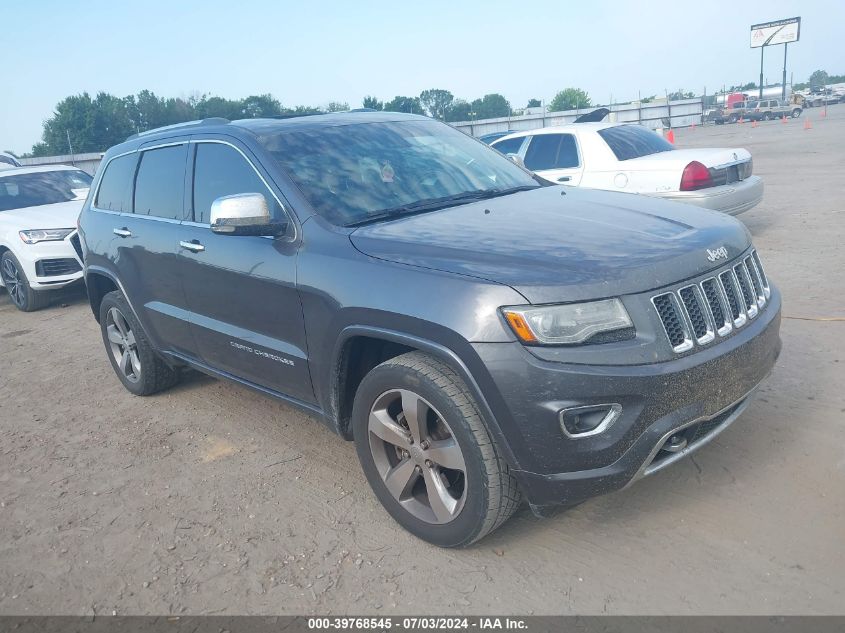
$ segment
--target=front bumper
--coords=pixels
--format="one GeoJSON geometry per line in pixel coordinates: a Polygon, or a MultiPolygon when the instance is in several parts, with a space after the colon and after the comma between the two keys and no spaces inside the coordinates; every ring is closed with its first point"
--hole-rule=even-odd
{"type": "Polygon", "coordinates": [[[33,290],[44,290],[61,288],[81,280],[83,276],[82,253],[75,248],[73,240],[77,234],[75,231],[63,240],[41,242],[34,244],[28,245],[21,242],[13,252],[20,263],[33,290]]]}
{"type": "Polygon", "coordinates": [[[668,200],[690,204],[733,215],[737,215],[754,207],[762,200],[764,188],[763,181],[759,176],[751,176],[745,180],[730,184],[693,191],[683,191],[648,194],[668,200]]]}
{"type": "Polygon", "coordinates": [[[569,505],[624,487],[639,477],[652,473],[703,445],[732,422],[748,404],[752,392],[771,371],[780,352],[780,297],[774,286],[766,309],[734,336],[689,355],[650,365],[604,366],[563,364],[541,360],[518,344],[475,344],[476,349],[487,367],[508,411],[496,412],[504,435],[514,458],[514,471],[531,506],[569,505]],[[622,405],[622,414],[610,428],[597,436],[572,439],[561,432],[558,412],[565,407],[614,403],[622,405]],[[669,436],[680,433],[686,437],[686,449],[667,455],[659,451],[669,436]]]}

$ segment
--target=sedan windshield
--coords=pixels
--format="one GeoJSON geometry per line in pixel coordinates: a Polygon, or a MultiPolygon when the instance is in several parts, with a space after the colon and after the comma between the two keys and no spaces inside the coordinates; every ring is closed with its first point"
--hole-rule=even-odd
{"type": "Polygon", "coordinates": [[[52,171],[18,174],[0,174],[0,211],[4,211],[84,199],[88,192],[92,179],[88,174],[79,170],[60,170],[52,171]]]}
{"type": "Polygon", "coordinates": [[[332,126],[319,126],[277,132],[259,137],[260,141],[297,185],[317,212],[334,224],[349,226],[412,213],[418,213],[541,186],[531,176],[497,152],[449,126],[433,121],[396,121],[332,126]]]}

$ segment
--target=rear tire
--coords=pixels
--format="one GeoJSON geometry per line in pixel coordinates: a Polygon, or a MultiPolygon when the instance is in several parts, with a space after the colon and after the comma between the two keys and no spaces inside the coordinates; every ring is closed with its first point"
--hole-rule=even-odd
{"type": "Polygon", "coordinates": [[[10,251],[5,251],[0,259],[0,274],[3,278],[3,282],[13,304],[20,310],[24,312],[31,312],[46,307],[50,302],[49,292],[37,291],[31,288],[30,283],[19,261],[10,251]]]}
{"type": "Polygon", "coordinates": [[[801,112],[801,110],[799,109],[794,109],[791,114],[792,118],[797,118],[800,116],[801,112]]]}
{"type": "Polygon", "coordinates": [[[166,389],[177,383],[179,379],[178,370],[170,367],[160,358],[150,343],[135,315],[122,293],[118,291],[113,291],[105,295],[100,306],[100,323],[102,336],[108,357],[117,376],[127,390],[135,395],[144,396],[151,395],[166,389]]]}
{"type": "Polygon", "coordinates": [[[441,547],[463,547],[481,539],[505,522],[520,506],[521,496],[516,480],[481,417],[474,399],[463,381],[449,366],[421,352],[411,352],[384,362],[364,377],[355,395],[352,416],[352,424],[358,456],[367,479],[380,502],[397,522],[417,537],[441,547]]]}

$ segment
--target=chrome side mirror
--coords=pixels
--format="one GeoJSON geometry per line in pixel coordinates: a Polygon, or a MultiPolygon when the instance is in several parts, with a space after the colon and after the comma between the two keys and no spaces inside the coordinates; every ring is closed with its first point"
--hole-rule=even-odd
{"type": "Polygon", "coordinates": [[[274,223],[265,197],[258,193],[243,193],[218,198],[213,201],[210,211],[211,230],[216,233],[232,235],[277,235],[284,231],[286,224],[274,223]]]}

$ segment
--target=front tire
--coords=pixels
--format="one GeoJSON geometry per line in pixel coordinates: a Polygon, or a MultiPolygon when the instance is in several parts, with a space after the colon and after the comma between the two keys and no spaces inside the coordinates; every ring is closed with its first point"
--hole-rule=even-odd
{"type": "Polygon", "coordinates": [[[505,522],[518,508],[522,498],[517,483],[481,417],[471,393],[460,378],[449,366],[420,352],[412,352],[383,362],[364,377],[356,393],[353,406],[352,423],[358,457],[369,483],[382,505],[400,525],[419,538],[442,547],[466,546],[482,538],[505,522]]]}
{"type": "Polygon", "coordinates": [[[117,376],[127,390],[136,395],[145,396],[154,394],[170,387],[177,383],[179,378],[178,370],[169,367],[156,353],[127,301],[119,291],[114,291],[107,294],[101,302],[99,315],[102,336],[108,357],[117,376]]]}
{"type": "Polygon", "coordinates": [[[24,312],[31,312],[41,309],[49,304],[49,295],[45,292],[40,292],[31,288],[30,283],[19,261],[10,251],[5,251],[0,259],[0,273],[12,303],[20,310],[24,312]]]}
{"type": "Polygon", "coordinates": [[[801,110],[799,109],[794,109],[791,114],[792,118],[797,118],[800,116],[801,112],[801,110]]]}

